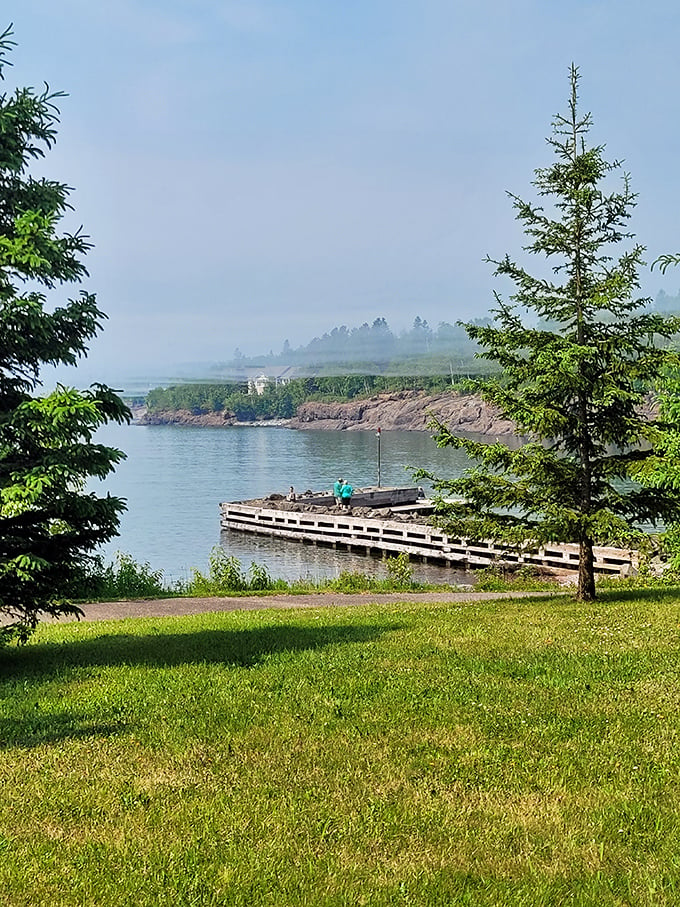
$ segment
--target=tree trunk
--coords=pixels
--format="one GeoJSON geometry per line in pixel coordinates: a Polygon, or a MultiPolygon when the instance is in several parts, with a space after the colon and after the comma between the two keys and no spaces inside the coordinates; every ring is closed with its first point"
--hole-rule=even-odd
{"type": "Polygon", "coordinates": [[[595,597],[595,583],[593,547],[592,540],[587,538],[580,541],[579,564],[579,570],[577,590],[577,601],[592,601],[595,597]]]}

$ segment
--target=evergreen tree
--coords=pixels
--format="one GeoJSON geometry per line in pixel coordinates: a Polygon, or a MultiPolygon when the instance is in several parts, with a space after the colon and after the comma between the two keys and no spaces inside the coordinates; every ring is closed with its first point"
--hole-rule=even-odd
{"type": "MultiPolygon", "coordinates": [[[[84,490],[88,476],[105,477],[124,455],[119,451],[93,442],[94,431],[105,422],[130,420],[127,407],[111,389],[98,384],[83,392],[62,386],[43,396],[36,395],[43,365],[74,364],[86,351],[86,343],[99,331],[103,318],[92,294],[85,292],[48,312],[45,291],[79,283],[87,272],[81,260],[90,246],[82,232],[58,233],[60,219],[68,208],[69,187],[58,182],[33,176],[29,169],[54,143],[59,114],[54,101],[63,95],[42,91],[26,88],[0,94],[0,619],[0,644],[14,637],[25,640],[42,612],[56,616],[80,612],[63,597],[92,550],[115,535],[124,502],[111,496],[99,497],[84,490]]],[[[0,37],[0,78],[4,78],[8,52],[14,44],[9,28],[0,37]]]]}
{"type": "Polygon", "coordinates": [[[549,144],[557,157],[552,166],[535,170],[534,185],[540,197],[553,204],[550,211],[511,195],[516,213],[530,241],[525,251],[548,259],[554,276],[534,276],[508,256],[494,262],[496,275],[509,278],[516,288],[508,304],[497,294],[492,325],[465,324],[468,335],[482,347],[481,356],[500,364],[503,376],[482,383],[482,395],[512,421],[527,443],[515,450],[501,443],[483,444],[454,436],[446,426],[438,424],[437,445],[463,448],[478,463],[458,480],[434,479],[440,495],[439,519],[448,530],[478,539],[490,538],[519,545],[577,541],[580,548],[578,598],[585,601],[595,596],[593,546],[597,544],[634,544],[641,538],[640,523],[674,520],[680,511],[680,492],[670,487],[644,487],[629,481],[638,475],[643,461],[656,453],[644,446],[658,439],[658,427],[641,415],[645,394],[673,354],[655,345],[655,338],[668,338],[678,330],[678,321],[644,309],[648,300],[636,298],[643,247],[626,242],[633,236],[625,229],[635,201],[626,173],[619,192],[607,193],[604,182],[621,165],[605,161],[603,146],[588,147],[586,140],[592,117],[578,112],[578,70],[572,66],[569,113],[555,118],[549,144]],[[461,495],[462,503],[445,503],[443,497],[461,495]],[[534,311],[539,325],[532,326],[525,314],[534,311]]]}
{"type": "Polygon", "coordinates": [[[658,264],[663,274],[671,266],[680,265],[680,254],[665,254],[658,257],[652,264],[652,268],[658,264]]]}

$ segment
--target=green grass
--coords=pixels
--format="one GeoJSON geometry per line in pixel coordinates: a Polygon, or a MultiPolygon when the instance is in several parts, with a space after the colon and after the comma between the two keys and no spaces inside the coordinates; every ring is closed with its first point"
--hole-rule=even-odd
{"type": "Polygon", "coordinates": [[[0,905],[445,905],[636,905],[680,904],[680,589],[608,592],[595,604],[579,605],[567,597],[433,606],[370,604],[358,609],[238,612],[183,618],[42,626],[27,647],[0,651],[0,905]]]}

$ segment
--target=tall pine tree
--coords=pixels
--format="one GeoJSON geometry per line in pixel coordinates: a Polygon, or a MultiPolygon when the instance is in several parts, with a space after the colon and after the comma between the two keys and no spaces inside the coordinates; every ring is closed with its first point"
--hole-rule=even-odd
{"type": "MultiPolygon", "coordinates": [[[[45,396],[36,395],[43,365],[74,364],[86,351],[88,341],[99,331],[104,316],[91,293],[83,292],[48,311],[45,291],[57,295],[62,287],[79,284],[87,273],[82,260],[90,245],[83,233],[59,233],[59,223],[69,206],[69,187],[59,182],[34,176],[32,170],[55,140],[58,112],[54,101],[62,95],[20,87],[11,94],[0,93],[0,625],[0,644],[14,638],[26,639],[43,612],[56,616],[79,611],[64,598],[66,590],[92,550],[115,535],[123,500],[86,492],[88,477],[105,477],[123,456],[122,452],[93,442],[95,429],[109,420],[128,421],[130,411],[111,389],[98,384],[83,392],[61,386],[45,396]]],[[[13,45],[10,28],[0,35],[0,78],[4,77],[7,53],[13,45]]]]}
{"type": "Polygon", "coordinates": [[[480,385],[482,396],[511,420],[527,443],[515,450],[501,443],[486,444],[455,436],[444,424],[437,425],[437,445],[463,448],[477,464],[456,481],[431,476],[439,493],[438,518],[448,531],[478,539],[489,538],[518,545],[576,541],[580,548],[578,599],[587,600],[595,597],[594,544],[634,544],[641,538],[640,523],[676,520],[680,511],[680,493],[671,487],[643,487],[632,481],[653,449],[646,446],[658,437],[657,427],[643,415],[647,392],[673,354],[658,344],[678,331],[678,321],[644,310],[648,300],[637,297],[643,249],[626,229],[635,201],[627,173],[622,175],[619,191],[609,192],[604,184],[620,164],[606,162],[603,147],[587,145],[592,116],[578,112],[578,68],[571,66],[568,114],[556,116],[548,143],[556,155],[553,165],[536,170],[533,184],[542,203],[531,203],[511,194],[516,214],[529,241],[524,251],[542,257],[553,267],[536,276],[508,256],[493,263],[496,275],[511,279],[515,289],[507,303],[497,294],[492,325],[465,324],[468,335],[482,347],[481,357],[499,363],[503,374],[480,385]],[[445,502],[444,497],[461,496],[460,503],[445,502]]]}

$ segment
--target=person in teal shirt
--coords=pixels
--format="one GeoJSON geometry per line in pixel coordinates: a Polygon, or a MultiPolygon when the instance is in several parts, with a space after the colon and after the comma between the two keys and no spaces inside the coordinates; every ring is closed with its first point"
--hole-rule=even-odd
{"type": "Polygon", "coordinates": [[[341,502],[343,507],[347,508],[351,508],[351,500],[353,492],[353,488],[350,483],[344,482],[341,489],[341,502]]]}
{"type": "Polygon", "coordinates": [[[333,493],[335,498],[336,505],[341,505],[341,494],[342,488],[344,484],[344,479],[340,478],[334,483],[333,489],[333,493]]]}

